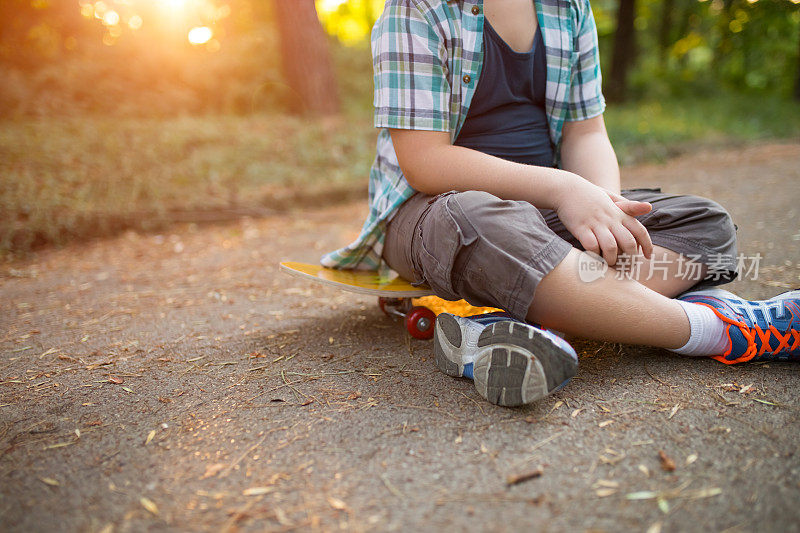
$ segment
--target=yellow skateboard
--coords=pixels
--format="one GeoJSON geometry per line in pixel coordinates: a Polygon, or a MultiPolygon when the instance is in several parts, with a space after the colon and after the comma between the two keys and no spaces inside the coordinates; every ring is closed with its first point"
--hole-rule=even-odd
{"type": "Polygon", "coordinates": [[[458,302],[449,302],[433,296],[433,291],[425,285],[416,286],[394,273],[387,277],[381,276],[375,271],[342,270],[327,268],[317,265],[295,262],[281,262],[280,267],[282,271],[293,276],[311,280],[347,291],[356,293],[377,296],[380,309],[390,317],[402,319],[409,334],[418,339],[429,339],[433,337],[435,318],[440,312],[448,312],[464,316],[497,311],[493,308],[475,307],[462,300],[458,302]]]}

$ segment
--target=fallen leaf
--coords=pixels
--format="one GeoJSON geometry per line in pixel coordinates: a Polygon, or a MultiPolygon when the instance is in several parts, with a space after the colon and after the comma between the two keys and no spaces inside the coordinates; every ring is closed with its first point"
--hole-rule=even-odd
{"type": "Polygon", "coordinates": [[[601,428],[605,427],[613,423],[614,421],[609,419],[609,420],[602,421],[597,425],[601,428]]]}
{"type": "Polygon", "coordinates": [[[584,408],[578,408],[574,410],[573,410],[570,416],[573,418],[577,417],[580,412],[584,410],[584,408]]]}
{"type": "Polygon", "coordinates": [[[59,448],[71,445],[75,443],[74,441],[72,442],[62,442],[46,446],[45,449],[52,449],[59,448]]]}
{"type": "Polygon", "coordinates": [[[608,480],[600,479],[595,483],[595,487],[614,488],[618,488],[619,486],[619,482],[608,480]]]}
{"type": "Polygon", "coordinates": [[[155,430],[151,430],[148,435],[146,439],[144,444],[147,445],[152,441],[156,433],[156,431],[155,430]]]}
{"type": "Polygon", "coordinates": [[[611,488],[601,488],[596,490],[596,495],[599,497],[607,497],[617,493],[617,489],[611,488]]]}
{"type": "Polygon", "coordinates": [[[111,375],[108,379],[108,382],[115,384],[121,384],[125,381],[123,379],[118,377],[112,376],[111,375]]]}
{"type": "Polygon", "coordinates": [[[268,487],[254,487],[247,489],[243,490],[243,495],[248,496],[263,495],[271,492],[275,490],[275,487],[268,487]]]}
{"type": "MultiPolygon", "coordinates": [[[[60,349],[53,347],[42,353],[39,357],[40,358],[53,353],[59,351],[60,349]]],[[[59,355],[59,359],[61,358],[59,355]]]]}
{"type": "MultiPolygon", "coordinates": [[[[763,404],[775,406],[778,406],[778,404],[769,401],[756,398],[752,398],[752,400],[763,404]]],[[[767,365],[762,365],[762,367],[765,367],[767,365]]]]}
{"type": "Polygon", "coordinates": [[[156,505],[153,501],[145,497],[140,497],[140,504],[149,512],[157,516],[159,513],[158,507],[156,505]]]}
{"type": "Polygon", "coordinates": [[[650,476],[650,472],[648,468],[645,465],[641,464],[639,466],[638,464],[638,468],[645,476],[649,477],[650,476]]]}
{"type": "Polygon", "coordinates": [[[124,387],[120,387],[123,388],[121,389],[127,392],[132,394],[133,392],[130,388],[126,387],[122,386],[124,387]]]}
{"type": "Polygon", "coordinates": [[[520,474],[509,475],[506,479],[506,485],[511,486],[533,479],[540,477],[543,473],[543,470],[541,468],[537,468],[537,469],[527,472],[520,474]]]}
{"type": "Polygon", "coordinates": [[[279,507],[275,507],[274,510],[276,518],[281,525],[288,527],[295,525],[288,518],[285,512],[279,507]]]}
{"type": "Polygon", "coordinates": [[[331,506],[331,507],[337,510],[345,510],[348,508],[347,507],[344,501],[335,497],[330,496],[326,499],[331,506]]]}
{"type": "Polygon", "coordinates": [[[686,496],[694,499],[698,499],[711,497],[716,496],[722,493],[722,488],[713,487],[711,488],[701,489],[694,492],[686,496]]]}
{"type": "Polygon", "coordinates": [[[659,454],[660,463],[661,467],[664,471],[671,472],[675,470],[676,468],[675,462],[668,456],[666,454],[663,450],[659,450],[658,454],[659,454]]]}
{"type": "Polygon", "coordinates": [[[667,514],[669,513],[670,508],[669,504],[667,500],[661,497],[657,497],[657,504],[662,513],[667,514]]]}
{"type": "Polygon", "coordinates": [[[43,477],[39,478],[42,482],[50,486],[60,486],[60,483],[55,479],[46,477],[43,477]]]}
{"type": "Polygon", "coordinates": [[[698,455],[696,454],[690,454],[686,459],[686,465],[689,465],[693,463],[698,459],[698,455]]]}
{"type": "Polygon", "coordinates": [[[680,404],[676,404],[672,409],[669,415],[668,414],[668,419],[670,419],[676,414],[680,407],[680,404]]]}
{"type": "Polygon", "coordinates": [[[207,467],[204,474],[200,479],[206,479],[214,476],[227,466],[226,464],[222,463],[216,463],[208,466],[207,467]]]}
{"type": "Polygon", "coordinates": [[[641,500],[654,499],[659,495],[655,492],[651,491],[640,491],[631,493],[626,495],[626,499],[631,500],[641,500]]]}

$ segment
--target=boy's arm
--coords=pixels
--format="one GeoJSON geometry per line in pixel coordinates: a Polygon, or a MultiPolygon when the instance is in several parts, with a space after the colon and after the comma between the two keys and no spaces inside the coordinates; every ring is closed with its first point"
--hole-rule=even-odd
{"type": "Polygon", "coordinates": [[[451,145],[449,133],[414,130],[390,129],[392,142],[404,175],[414,189],[432,195],[452,190],[482,190],[504,199],[523,200],[541,208],[555,209],[564,224],[586,249],[602,255],[610,265],[615,264],[618,251],[634,255],[639,245],[648,257],[653,246],[645,228],[633,217],[648,212],[651,207],[648,203],[630,201],[593,184],[574,173],[558,169],[521,164],[508,161],[467,148],[451,145]]]}
{"type": "Polygon", "coordinates": [[[586,120],[572,121],[565,122],[563,129],[561,149],[561,164],[563,169],[574,173],[594,184],[616,194],[620,194],[620,175],[619,168],[615,153],[608,137],[602,114],[586,120]]]}
{"type": "Polygon", "coordinates": [[[572,4],[578,11],[576,60],[572,67],[570,89],[562,135],[560,151],[562,168],[576,173],[594,184],[617,194],[620,193],[619,170],[615,155],[607,135],[602,114],[605,108],[605,101],[603,95],[597,32],[589,0],[578,0],[572,4]]]}

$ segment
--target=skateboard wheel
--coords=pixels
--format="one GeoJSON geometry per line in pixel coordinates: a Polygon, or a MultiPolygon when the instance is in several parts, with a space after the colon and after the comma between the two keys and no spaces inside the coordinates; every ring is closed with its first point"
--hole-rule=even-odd
{"type": "Polygon", "coordinates": [[[416,306],[410,309],[405,318],[405,325],[410,335],[415,338],[424,340],[431,339],[433,336],[436,316],[434,312],[425,307],[416,306]]]}

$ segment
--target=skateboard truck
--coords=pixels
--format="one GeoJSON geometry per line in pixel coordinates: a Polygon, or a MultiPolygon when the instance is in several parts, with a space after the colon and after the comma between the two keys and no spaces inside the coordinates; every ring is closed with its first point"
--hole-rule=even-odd
{"type": "Polygon", "coordinates": [[[429,339],[433,337],[436,315],[431,309],[421,306],[413,306],[410,298],[404,298],[379,297],[378,302],[380,308],[386,315],[394,319],[402,319],[410,335],[415,338],[425,340],[429,339]]]}

